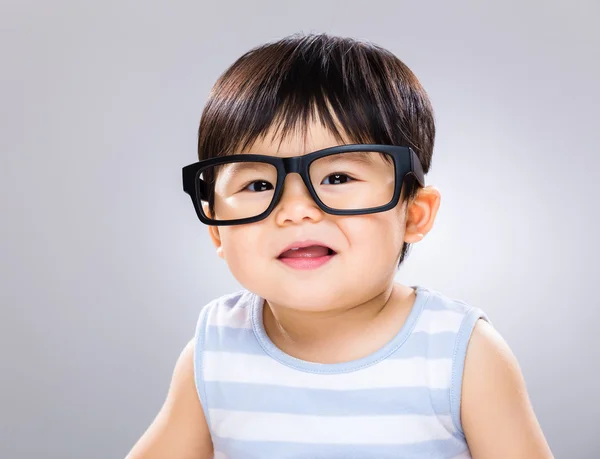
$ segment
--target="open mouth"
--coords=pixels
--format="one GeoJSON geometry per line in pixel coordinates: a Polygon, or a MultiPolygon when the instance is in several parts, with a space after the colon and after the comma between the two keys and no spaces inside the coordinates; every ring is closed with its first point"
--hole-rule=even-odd
{"type": "Polygon", "coordinates": [[[336,251],[327,246],[316,244],[309,244],[305,243],[298,246],[293,246],[285,250],[279,255],[278,260],[279,260],[288,266],[297,269],[314,269],[323,265],[332,259],[336,255],[336,251]]]}
{"type": "Polygon", "coordinates": [[[325,246],[315,245],[304,247],[295,247],[287,250],[281,253],[278,258],[280,259],[287,258],[318,258],[326,256],[331,256],[337,254],[334,250],[330,248],[325,246]]]}

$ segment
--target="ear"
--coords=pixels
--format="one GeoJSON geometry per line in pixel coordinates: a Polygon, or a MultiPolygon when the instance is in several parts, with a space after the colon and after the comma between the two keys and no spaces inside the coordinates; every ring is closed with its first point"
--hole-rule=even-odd
{"type": "Polygon", "coordinates": [[[432,186],[428,186],[419,190],[417,196],[409,203],[407,211],[404,241],[408,243],[415,243],[421,241],[427,233],[431,230],[440,205],[441,195],[438,189],[432,186]]]}
{"type": "Polygon", "coordinates": [[[214,245],[215,245],[217,254],[219,257],[224,258],[224,251],[219,231],[219,227],[215,226],[210,226],[208,227],[209,231],[209,234],[214,245]]]}
{"type": "MultiPolygon", "coordinates": [[[[208,226],[209,235],[212,241],[216,248],[217,255],[222,258],[224,258],[223,246],[222,243],[219,228],[218,226],[208,226]]],[[[209,211],[207,207],[204,207],[204,211],[206,215],[210,217],[209,211]]]]}

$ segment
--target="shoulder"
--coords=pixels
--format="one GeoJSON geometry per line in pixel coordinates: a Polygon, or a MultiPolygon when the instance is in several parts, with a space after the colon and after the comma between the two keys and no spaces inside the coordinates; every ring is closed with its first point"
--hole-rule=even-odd
{"type": "Polygon", "coordinates": [[[443,294],[431,288],[419,287],[418,292],[421,299],[421,311],[414,330],[416,332],[423,332],[427,334],[429,341],[428,347],[435,350],[436,358],[443,358],[447,369],[447,384],[449,392],[449,405],[451,420],[458,434],[464,434],[461,418],[461,412],[464,368],[468,349],[474,330],[479,327],[480,322],[489,322],[487,315],[480,309],[460,299],[443,294]]]}
{"type": "Polygon", "coordinates": [[[226,294],[214,299],[201,308],[197,326],[196,334],[201,333],[204,328],[209,325],[224,327],[244,328],[249,325],[251,308],[252,303],[259,299],[256,295],[246,290],[240,290],[235,292],[226,294]]]}
{"type": "MultiPolygon", "coordinates": [[[[220,350],[226,337],[231,337],[231,332],[237,330],[242,331],[252,329],[252,305],[261,298],[247,290],[241,290],[221,296],[207,303],[200,311],[193,340],[195,354],[194,358],[197,369],[202,366],[203,355],[206,350],[220,350]]],[[[201,376],[197,372],[197,377],[201,376]]]]}
{"type": "Polygon", "coordinates": [[[473,457],[528,459],[542,459],[552,458],[552,454],[541,430],[530,401],[524,378],[516,357],[507,343],[482,310],[461,300],[452,298],[435,291],[425,289],[428,296],[423,312],[431,311],[430,315],[436,319],[430,323],[438,323],[437,331],[453,331],[452,373],[450,395],[451,417],[459,433],[464,435],[473,457]]]}
{"type": "Polygon", "coordinates": [[[485,392],[495,393],[499,391],[503,392],[510,387],[517,387],[523,384],[521,372],[518,362],[514,354],[502,336],[488,323],[484,321],[478,321],[474,327],[469,342],[465,360],[464,377],[464,405],[468,405],[472,400],[485,392]]]}
{"type": "Polygon", "coordinates": [[[476,364],[481,365],[490,365],[494,367],[501,363],[511,370],[516,370],[518,366],[516,358],[508,345],[499,332],[488,323],[484,321],[478,321],[474,327],[471,337],[466,358],[468,363],[472,365],[476,364]]]}
{"type": "Polygon", "coordinates": [[[489,324],[480,320],[473,329],[465,361],[461,413],[462,423],[469,446],[474,454],[493,458],[497,457],[532,458],[551,458],[552,454],[547,444],[531,404],[523,375],[516,357],[502,336],[489,324]]]}
{"type": "Polygon", "coordinates": [[[207,374],[214,370],[214,364],[220,365],[220,358],[215,359],[215,353],[235,351],[253,341],[248,339],[252,328],[252,305],[261,298],[247,290],[240,290],[214,299],[205,305],[200,311],[192,344],[193,350],[193,367],[194,377],[199,398],[203,406],[207,406],[207,395],[204,382],[207,374]]]}
{"type": "Polygon", "coordinates": [[[195,388],[193,364],[194,345],[193,340],[188,342],[178,357],[172,376],[167,395],[159,412],[151,424],[129,452],[127,459],[155,458],[164,457],[187,459],[202,457],[212,457],[212,442],[203,408],[199,402],[195,388]]]}
{"type": "Polygon", "coordinates": [[[238,307],[243,307],[249,302],[253,300],[256,296],[246,289],[242,289],[237,291],[225,294],[215,298],[206,304],[205,307],[216,307],[226,309],[230,309],[238,307]]]}
{"type": "Polygon", "coordinates": [[[497,401],[504,399],[503,403],[511,401],[515,397],[525,397],[525,385],[521,370],[516,357],[500,333],[489,324],[483,321],[479,321],[474,328],[469,343],[465,361],[463,384],[463,419],[468,422],[470,414],[476,406],[482,404],[490,406],[492,401],[485,400],[490,397],[497,401]]]}
{"type": "Polygon", "coordinates": [[[432,333],[449,332],[456,333],[458,342],[455,344],[462,345],[466,349],[466,345],[475,325],[480,318],[489,322],[487,315],[480,309],[469,304],[463,300],[451,297],[441,293],[433,289],[424,287],[418,287],[418,297],[420,296],[422,304],[422,310],[416,327],[432,333]]]}
{"type": "Polygon", "coordinates": [[[418,289],[420,293],[426,297],[425,309],[429,309],[454,312],[456,313],[465,314],[474,309],[474,306],[457,297],[447,295],[437,290],[427,287],[419,286],[418,289]]]}

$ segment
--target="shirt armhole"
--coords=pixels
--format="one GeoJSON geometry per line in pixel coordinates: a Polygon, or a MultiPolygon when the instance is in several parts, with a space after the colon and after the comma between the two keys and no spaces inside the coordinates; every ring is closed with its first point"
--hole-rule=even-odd
{"type": "Polygon", "coordinates": [[[202,308],[199,314],[194,337],[194,375],[196,390],[208,425],[210,426],[209,411],[208,402],[204,382],[203,359],[204,349],[204,343],[207,330],[207,326],[209,311],[212,307],[212,304],[208,304],[202,308]]]}
{"type": "Polygon", "coordinates": [[[473,307],[465,314],[456,338],[452,361],[452,369],[450,395],[450,410],[453,423],[460,435],[464,436],[461,419],[461,397],[464,366],[469,342],[474,328],[478,320],[482,319],[490,322],[488,317],[479,309],[473,307]]]}

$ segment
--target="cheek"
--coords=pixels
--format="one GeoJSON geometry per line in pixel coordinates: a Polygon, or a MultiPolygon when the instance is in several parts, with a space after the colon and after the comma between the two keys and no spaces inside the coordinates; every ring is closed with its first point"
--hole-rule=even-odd
{"type": "Polygon", "coordinates": [[[253,248],[256,249],[256,236],[255,232],[248,228],[244,228],[243,226],[234,226],[232,227],[224,227],[221,233],[221,237],[224,254],[227,261],[232,262],[239,258],[241,254],[252,252],[253,248]]]}
{"type": "Polygon", "coordinates": [[[387,263],[394,260],[400,251],[402,247],[405,229],[405,224],[404,219],[401,214],[395,211],[391,211],[378,214],[367,215],[360,217],[355,216],[340,223],[340,227],[345,234],[352,249],[356,250],[371,258],[375,262],[381,261],[387,263]]]}
{"type": "Polygon", "coordinates": [[[259,228],[251,225],[244,226],[222,227],[221,236],[224,258],[228,265],[231,272],[241,283],[245,283],[245,278],[253,273],[260,272],[260,266],[265,260],[265,249],[262,244],[264,243],[264,237],[261,237],[262,233],[259,228]]]}

